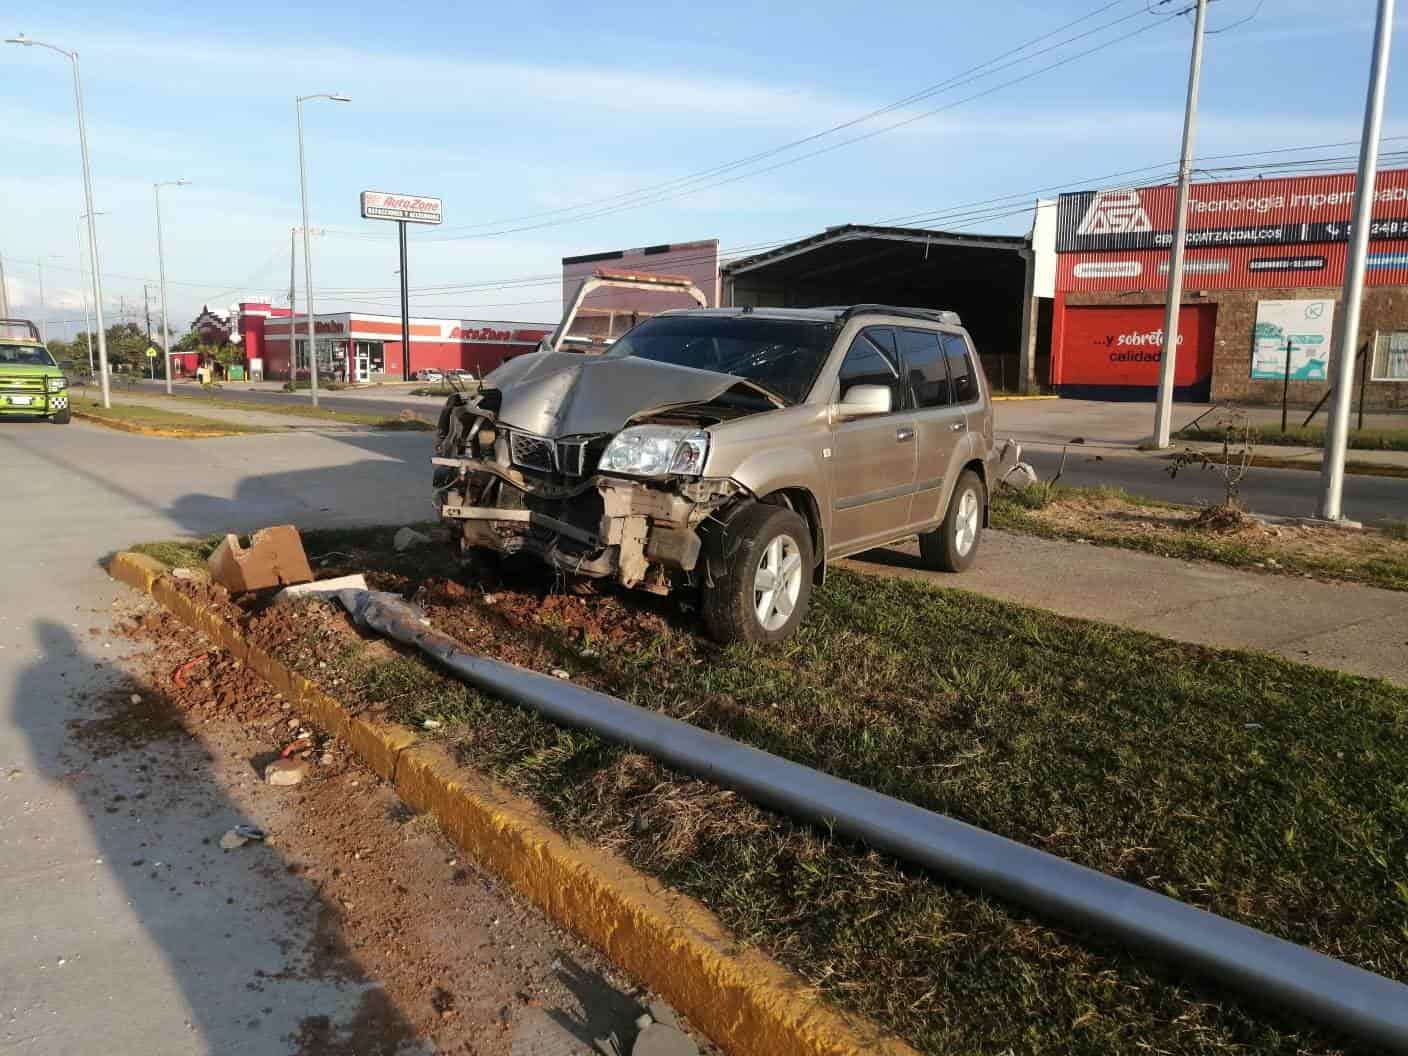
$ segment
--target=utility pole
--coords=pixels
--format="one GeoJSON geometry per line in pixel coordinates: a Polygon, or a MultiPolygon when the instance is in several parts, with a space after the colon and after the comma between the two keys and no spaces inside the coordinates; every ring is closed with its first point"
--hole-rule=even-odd
{"type": "Polygon", "coordinates": [[[162,350],[165,391],[168,396],[173,395],[171,372],[167,290],[164,260],[164,244],[160,205],[160,189],[166,186],[183,186],[189,184],[189,180],[183,178],[173,181],[154,182],[154,196],[160,281],[162,334],[163,338],[162,350]]]}
{"type": "Polygon", "coordinates": [[[38,274],[41,335],[43,342],[47,344],[47,311],[45,301],[44,273],[43,260],[42,256],[37,258],[38,274]]]}
{"type": "Polygon", "coordinates": [[[1153,439],[1154,447],[1162,449],[1170,445],[1172,405],[1179,332],[1179,317],[1182,295],[1188,200],[1192,155],[1196,132],[1198,100],[1208,0],[1196,0],[1196,13],[1188,82],[1176,198],[1173,240],[1170,254],[1169,275],[1153,439]]]}
{"type": "Polygon", "coordinates": [[[289,301],[288,344],[290,371],[290,377],[296,391],[297,372],[296,374],[295,333],[294,318],[296,311],[296,262],[297,258],[296,245],[297,225],[291,227],[290,238],[290,275],[288,297],[289,301]]]}
{"type": "Polygon", "coordinates": [[[1342,493],[1353,380],[1367,253],[1372,218],[1382,120],[1393,30],[1394,0],[1379,0],[1369,85],[1366,101],[1354,208],[1344,285],[1340,340],[1333,366],[1333,387],[1321,472],[1324,489],[1317,512],[1327,521],[1343,520],[1342,493]]]}
{"type": "Polygon", "coordinates": [[[10,310],[7,287],[4,270],[3,254],[0,254],[0,317],[8,318],[10,315],[10,310]]]}
{"type": "MultiPolygon", "coordinates": [[[[313,95],[296,97],[296,102],[300,187],[303,229],[308,351],[310,362],[310,398],[313,406],[318,407],[318,366],[313,299],[313,286],[306,162],[303,131],[303,102],[310,100],[321,99],[338,102],[350,102],[349,98],[339,93],[318,93],[313,95]]],[[[296,387],[296,366],[293,372],[296,387]]]]}

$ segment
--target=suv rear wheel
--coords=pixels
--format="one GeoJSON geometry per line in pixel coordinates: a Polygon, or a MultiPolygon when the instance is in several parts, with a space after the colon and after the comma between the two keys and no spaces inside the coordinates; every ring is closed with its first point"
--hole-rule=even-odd
{"type": "Polygon", "coordinates": [[[964,571],[972,564],[979,548],[985,502],[985,489],[980,478],[972,470],[966,470],[961,474],[949,501],[944,520],[938,528],[919,536],[921,557],[926,567],[953,573],[964,571]]]}
{"type": "Polygon", "coordinates": [[[711,637],[720,642],[775,642],[789,637],[804,618],[812,590],[813,556],[810,530],[800,515],[784,507],[760,503],[739,511],[711,541],[708,569],[711,579],[703,589],[703,616],[711,637]]]}

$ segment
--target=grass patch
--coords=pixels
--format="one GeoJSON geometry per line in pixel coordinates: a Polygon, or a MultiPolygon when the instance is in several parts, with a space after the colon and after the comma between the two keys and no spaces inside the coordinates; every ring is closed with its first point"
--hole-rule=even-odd
{"type": "Polygon", "coordinates": [[[100,400],[70,394],[70,405],[74,414],[92,420],[119,427],[126,426],[140,431],[147,429],[189,434],[193,436],[213,436],[274,432],[269,427],[236,424],[173,410],[141,404],[114,403],[105,409],[100,400]]]}
{"type": "Polygon", "coordinates": [[[1223,533],[1201,530],[1190,525],[1200,508],[1135,497],[1119,489],[1056,487],[1038,485],[1021,494],[994,496],[991,507],[992,527],[1055,539],[1074,539],[1180,559],[1209,561],[1233,567],[1359,583],[1393,590],[1408,591],[1408,546],[1402,533],[1366,529],[1360,533],[1331,528],[1284,527],[1251,522],[1239,531],[1223,533]]]}
{"type": "MultiPolygon", "coordinates": [[[[1408,976],[1408,691],[1255,654],[1207,649],[914,582],[835,572],[796,639],[769,649],[709,646],[675,610],[637,597],[572,598],[513,581],[457,592],[444,585],[448,556],[388,554],[385,528],[375,535],[333,540],[308,532],[308,551],[347,551],[341,572],[367,568],[377,586],[417,593],[435,621],[477,649],[544,669],[564,667],[583,683],[1044,849],[1404,981],[1408,976]]],[[[762,946],[841,1004],[878,1019],[927,1052],[1333,1053],[1345,1044],[1279,1009],[1261,1009],[1162,965],[749,805],[712,785],[675,774],[644,757],[468,690],[411,655],[393,658],[346,633],[337,619],[308,619],[280,653],[323,683],[339,678],[348,702],[421,728],[431,718],[459,757],[541,803],[564,830],[603,846],[711,907],[743,942],[762,946]]]]}
{"type": "MultiPolygon", "coordinates": [[[[1325,440],[1325,428],[1320,426],[1290,426],[1284,434],[1277,425],[1257,425],[1250,428],[1250,439],[1253,444],[1276,446],[1297,446],[1323,448],[1325,440]]],[[[1348,431],[1348,448],[1360,450],[1408,451],[1408,429],[1364,429],[1348,431]]],[[[1184,430],[1177,435],[1185,440],[1221,442],[1224,437],[1224,429],[1197,427],[1184,430]]]]}

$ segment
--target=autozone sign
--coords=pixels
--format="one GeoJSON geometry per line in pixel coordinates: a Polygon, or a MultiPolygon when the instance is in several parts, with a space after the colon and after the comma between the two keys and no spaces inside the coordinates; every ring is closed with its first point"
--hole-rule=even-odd
{"type": "Polygon", "coordinates": [[[443,219],[442,200],[438,198],[371,191],[363,191],[360,196],[361,214],[364,218],[427,224],[441,224],[443,219]]]}

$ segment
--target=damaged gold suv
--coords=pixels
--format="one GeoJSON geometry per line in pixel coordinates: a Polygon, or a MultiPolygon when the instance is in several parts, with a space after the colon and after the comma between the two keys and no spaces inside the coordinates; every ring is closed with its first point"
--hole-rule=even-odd
{"type": "Polygon", "coordinates": [[[795,631],[830,560],[918,535],[923,562],[936,569],[958,572],[973,562],[987,518],[988,485],[997,469],[989,388],[971,341],[954,313],[878,305],[810,309],[733,308],[671,311],[640,322],[600,355],[545,351],[510,360],[485,378],[478,396],[452,395],[441,415],[434,464],[435,501],[466,562],[492,555],[529,554],[573,576],[605,578],[657,593],[697,589],[708,630],[717,640],[777,641],[795,631]]]}

